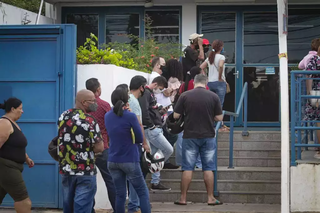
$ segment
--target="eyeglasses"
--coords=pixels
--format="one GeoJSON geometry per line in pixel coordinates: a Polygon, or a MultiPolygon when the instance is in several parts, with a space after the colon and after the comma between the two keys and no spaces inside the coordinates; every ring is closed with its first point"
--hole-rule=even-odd
{"type": "Polygon", "coordinates": [[[85,100],[86,102],[89,101],[87,102],[92,102],[96,103],[97,102],[95,98],[94,100],[85,100]]]}

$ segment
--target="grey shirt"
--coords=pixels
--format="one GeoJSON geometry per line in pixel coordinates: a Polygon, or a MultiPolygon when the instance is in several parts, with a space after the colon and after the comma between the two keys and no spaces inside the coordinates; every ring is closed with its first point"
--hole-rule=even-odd
{"type": "Polygon", "coordinates": [[[142,121],[142,113],[140,105],[138,99],[132,94],[128,95],[130,96],[129,101],[128,100],[130,107],[130,108],[132,112],[133,113],[137,115],[135,116],[138,116],[140,120],[141,123],[142,121]]]}

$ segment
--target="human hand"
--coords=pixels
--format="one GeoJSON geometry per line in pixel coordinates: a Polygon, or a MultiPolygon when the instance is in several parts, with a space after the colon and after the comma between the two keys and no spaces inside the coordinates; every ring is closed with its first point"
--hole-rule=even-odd
{"type": "Polygon", "coordinates": [[[222,79],[219,79],[219,82],[226,82],[222,79]]]}
{"type": "Polygon", "coordinates": [[[26,163],[29,167],[30,168],[34,167],[34,163],[33,160],[28,157],[26,159],[26,163]]]}
{"type": "Polygon", "coordinates": [[[151,153],[151,151],[149,146],[145,141],[142,146],[143,148],[147,153],[151,153]]]}

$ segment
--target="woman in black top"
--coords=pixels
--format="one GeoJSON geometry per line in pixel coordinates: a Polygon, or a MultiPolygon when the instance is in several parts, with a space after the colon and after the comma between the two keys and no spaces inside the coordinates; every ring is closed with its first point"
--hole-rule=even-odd
{"type": "Polygon", "coordinates": [[[23,168],[23,164],[26,163],[30,168],[34,166],[34,162],[29,158],[26,152],[27,140],[16,122],[21,116],[23,112],[22,103],[19,99],[15,98],[10,98],[2,104],[0,104],[0,109],[5,110],[5,115],[0,118],[0,174],[0,205],[7,193],[12,197],[15,202],[14,206],[17,213],[31,213],[31,201],[28,194],[22,175],[23,168]]]}

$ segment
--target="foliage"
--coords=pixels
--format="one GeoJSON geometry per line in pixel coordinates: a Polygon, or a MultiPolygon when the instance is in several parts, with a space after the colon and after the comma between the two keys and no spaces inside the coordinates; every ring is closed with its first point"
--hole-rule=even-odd
{"type": "Polygon", "coordinates": [[[137,67],[133,59],[129,57],[129,53],[128,55],[124,50],[121,54],[114,51],[109,48],[103,49],[99,49],[97,46],[98,39],[95,35],[91,33],[90,38],[87,38],[85,44],[84,42],[84,46],[80,46],[77,50],[77,63],[80,64],[113,64],[119,66],[120,66],[131,69],[136,69],[137,67]]]}
{"type": "MultiPolygon", "coordinates": [[[[24,9],[35,13],[38,13],[39,11],[41,0],[1,0],[1,2],[24,9]]],[[[41,14],[44,15],[45,7],[43,3],[43,6],[41,14]]]]}

